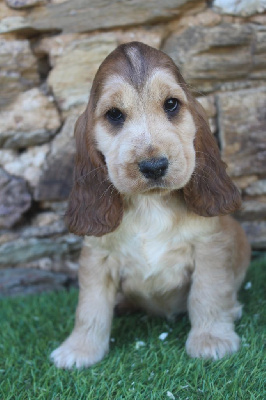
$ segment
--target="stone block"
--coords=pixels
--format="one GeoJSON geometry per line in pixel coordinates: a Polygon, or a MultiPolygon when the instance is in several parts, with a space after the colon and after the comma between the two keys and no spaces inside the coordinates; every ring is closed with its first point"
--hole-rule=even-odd
{"type": "Polygon", "coordinates": [[[176,64],[180,67],[184,77],[191,86],[195,87],[195,91],[208,92],[222,89],[248,87],[253,84],[255,80],[259,81],[265,79],[266,55],[266,51],[264,43],[262,39],[265,35],[265,27],[261,27],[250,24],[223,24],[212,27],[204,27],[200,26],[190,27],[182,32],[173,33],[166,41],[162,49],[172,57],[176,64]]]}
{"type": "Polygon", "coordinates": [[[7,172],[13,175],[21,177],[26,180],[30,187],[31,188],[35,188],[39,182],[40,176],[42,172],[42,168],[45,163],[46,158],[50,148],[49,144],[45,144],[40,146],[30,147],[21,153],[15,150],[5,149],[0,150],[0,165],[4,167],[7,172]]]}
{"type": "Polygon", "coordinates": [[[247,234],[249,241],[254,249],[256,249],[261,250],[266,248],[266,221],[248,221],[240,223],[247,234]]]}
{"type": "Polygon", "coordinates": [[[34,7],[34,6],[43,4],[48,3],[49,0],[5,0],[7,5],[11,8],[16,9],[22,9],[34,7]]]}
{"type": "Polygon", "coordinates": [[[266,9],[266,0],[214,0],[212,4],[213,9],[217,12],[223,14],[227,14],[242,17],[250,16],[259,13],[263,13],[266,9]]]}
{"type": "Polygon", "coordinates": [[[10,296],[14,296],[40,293],[45,291],[56,290],[61,290],[71,285],[75,284],[75,280],[67,274],[59,273],[53,273],[49,271],[45,271],[36,269],[22,268],[8,268],[0,271],[0,297],[10,296]]]}
{"type": "Polygon", "coordinates": [[[262,179],[255,182],[253,182],[245,189],[244,193],[250,196],[255,196],[266,195],[266,179],[262,179]]]}
{"type": "Polygon", "coordinates": [[[220,138],[223,158],[228,165],[228,169],[231,176],[236,177],[255,174],[260,175],[266,174],[266,116],[265,112],[266,106],[266,86],[262,88],[223,93],[217,95],[217,101],[219,121],[220,138]]]}
{"type": "MultiPolygon", "coordinates": [[[[148,23],[152,23],[169,20],[179,16],[186,9],[194,5],[195,0],[148,0],[150,1],[137,0],[133,1],[123,0],[108,1],[104,0],[77,0],[73,1],[70,0],[66,1],[49,1],[46,6],[36,7],[28,11],[24,9],[19,25],[6,23],[1,27],[3,32],[15,32],[22,29],[29,29],[35,31],[58,31],[66,33],[75,32],[87,32],[99,29],[111,29],[115,27],[125,27],[135,25],[142,25],[148,23]]],[[[202,7],[206,6],[201,0],[202,7]]]]}
{"type": "Polygon", "coordinates": [[[205,111],[209,121],[210,128],[212,133],[215,133],[217,130],[217,125],[216,120],[217,112],[215,102],[215,97],[212,95],[207,96],[197,97],[197,99],[203,107],[205,111]]]}
{"type": "Polygon", "coordinates": [[[243,221],[266,220],[266,203],[265,201],[253,200],[245,200],[247,201],[243,201],[242,208],[236,213],[236,217],[241,220],[243,221]]]}
{"type": "Polygon", "coordinates": [[[29,40],[18,40],[13,37],[0,37],[0,90],[1,94],[0,101],[0,107],[4,106],[12,102],[17,95],[23,91],[27,90],[39,84],[38,63],[30,48],[29,40]]]}
{"type": "Polygon", "coordinates": [[[56,58],[54,67],[50,73],[48,79],[48,83],[54,94],[57,102],[62,110],[68,110],[72,107],[83,105],[85,106],[88,101],[91,85],[98,67],[107,55],[116,48],[118,42],[114,34],[103,34],[87,37],[83,35],[67,44],[63,49],[61,55],[56,58]]]}
{"type": "Polygon", "coordinates": [[[4,170],[0,167],[0,228],[10,228],[16,224],[20,220],[22,215],[30,208],[31,204],[31,196],[28,190],[26,182],[22,179],[10,175],[4,170]]]}
{"type": "Polygon", "coordinates": [[[52,96],[48,97],[43,94],[37,87],[30,90],[19,94],[14,102],[0,112],[0,147],[7,148],[22,148],[42,144],[50,140],[55,134],[61,126],[61,122],[59,114],[55,106],[52,96]]]}
{"type": "Polygon", "coordinates": [[[70,253],[74,254],[79,252],[81,247],[82,239],[73,235],[67,235],[56,238],[34,238],[20,239],[2,244],[0,247],[0,268],[22,265],[41,258],[44,257],[51,257],[58,260],[68,256],[70,253]]]}

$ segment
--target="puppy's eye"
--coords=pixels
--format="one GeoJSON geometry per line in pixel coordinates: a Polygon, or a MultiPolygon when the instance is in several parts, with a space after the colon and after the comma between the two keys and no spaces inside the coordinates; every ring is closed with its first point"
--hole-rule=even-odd
{"type": "Polygon", "coordinates": [[[170,115],[174,115],[178,111],[180,102],[175,98],[169,98],[165,100],[164,105],[164,109],[166,113],[170,115]]]}
{"type": "Polygon", "coordinates": [[[110,122],[119,123],[123,123],[125,121],[125,117],[124,115],[119,109],[115,108],[111,108],[111,109],[107,111],[106,115],[108,119],[110,122]]]}

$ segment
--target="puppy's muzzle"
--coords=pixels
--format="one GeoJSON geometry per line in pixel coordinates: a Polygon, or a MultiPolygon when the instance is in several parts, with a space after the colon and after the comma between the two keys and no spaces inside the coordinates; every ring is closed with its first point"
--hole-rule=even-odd
{"type": "Polygon", "coordinates": [[[153,158],[146,160],[141,161],[138,165],[140,171],[147,179],[156,180],[162,177],[166,174],[168,167],[168,160],[165,156],[160,158],[153,158]]]}

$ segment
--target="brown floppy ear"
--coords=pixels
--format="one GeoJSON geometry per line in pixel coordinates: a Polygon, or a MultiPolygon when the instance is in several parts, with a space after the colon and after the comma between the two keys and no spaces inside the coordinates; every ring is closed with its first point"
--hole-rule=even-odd
{"type": "Polygon", "coordinates": [[[221,159],[220,152],[214,137],[211,133],[206,115],[202,106],[194,98],[193,103],[193,109],[191,109],[196,124],[197,130],[194,142],[194,146],[196,154],[196,166],[190,180],[183,190],[185,200],[189,209],[199,215],[208,217],[220,215],[225,215],[233,212],[240,208],[241,204],[241,197],[239,192],[226,172],[226,165],[221,159]]]}
{"type": "Polygon", "coordinates": [[[66,221],[70,231],[78,235],[86,235],[101,236],[115,230],[119,225],[121,221],[123,213],[123,208],[121,196],[109,180],[106,166],[103,155],[95,148],[91,134],[92,124],[88,106],[86,110],[78,119],[75,126],[76,154],[73,189],[70,194],[66,217],[66,221]]]}

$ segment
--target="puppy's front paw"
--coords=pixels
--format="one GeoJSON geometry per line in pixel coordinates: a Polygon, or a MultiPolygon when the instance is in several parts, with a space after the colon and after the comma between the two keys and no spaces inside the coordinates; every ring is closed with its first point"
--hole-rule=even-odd
{"type": "Polygon", "coordinates": [[[226,355],[231,354],[235,352],[239,349],[240,340],[237,334],[232,330],[225,332],[219,332],[211,333],[205,332],[199,333],[192,330],[189,335],[186,344],[186,348],[187,352],[191,357],[196,358],[200,358],[217,360],[222,358],[226,355]]]}
{"type": "Polygon", "coordinates": [[[99,346],[85,344],[84,341],[79,341],[74,337],[70,336],[65,342],[51,353],[50,358],[54,363],[56,367],[66,369],[70,369],[73,367],[80,368],[92,366],[103,359],[105,355],[108,351],[105,346],[97,347],[99,346]]]}

